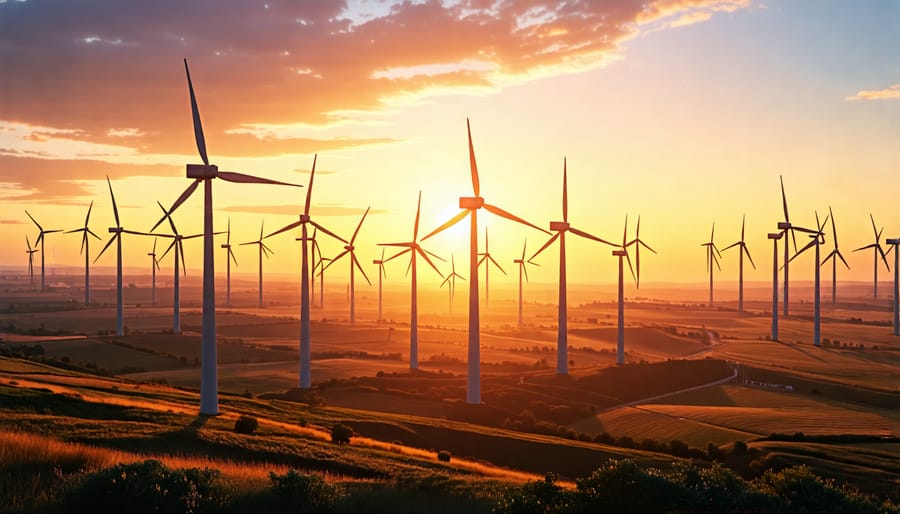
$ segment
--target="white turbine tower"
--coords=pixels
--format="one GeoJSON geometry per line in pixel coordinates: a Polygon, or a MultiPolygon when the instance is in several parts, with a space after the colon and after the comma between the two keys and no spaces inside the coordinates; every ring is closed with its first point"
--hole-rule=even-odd
{"type": "MultiPolygon", "coordinates": [[[[168,213],[173,213],[198,187],[202,183],[204,187],[204,229],[203,286],[202,324],[200,415],[219,415],[218,402],[217,361],[214,257],[213,246],[213,211],[212,180],[216,178],[229,182],[294,186],[296,185],[233,172],[219,171],[217,166],[209,163],[200,115],[189,72],[186,58],[184,62],[189,89],[195,139],[199,154],[204,164],[186,164],[186,177],[194,179],[188,187],[173,204],[168,213]]],[[[163,222],[164,217],[151,230],[163,222]]]]}
{"type": "MultiPolygon", "coordinates": [[[[183,240],[188,239],[193,239],[204,236],[202,233],[189,236],[184,236],[179,233],[169,212],[166,211],[163,205],[157,202],[164,213],[164,217],[168,219],[172,232],[172,236],[160,236],[163,237],[171,237],[173,240],[162,255],[160,261],[172,250],[174,249],[173,310],[173,333],[178,334],[182,334],[180,318],[180,282],[179,263],[182,268],[182,272],[186,275],[186,267],[183,246],[183,240]]],[[[213,234],[218,235],[219,231],[213,234]]]]}
{"type": "Polygon", "coordinates": [[[480,369],[480,325],[478,287],[478,245],[477,212],[482,208],[494,214],[545,232],[538,227],[502,209],[486,203],[484,198],[480,196],[480,185],[469,120],[467,118],[469,161],[474,197],[460,197],[459,202],[461,212],[423,238],[422,241],[456,224],[466,217],[470,215],[470,264],[468,342],[468,369],[467,404],[481,404],[480,369]]]}
{"type": "Polygon", "coordinates": [[[855,252],[871,248],[873,249],[873,256],[874,260],[873,267],[874,276],[873,285],[873,298],[878,299],[878,260],[880,256],[887,271],[890,271],[890,267],[888,264],[886,257],[886,253],[880,243],[880,239],[884,230],[883,226],[879,231],[876,227],[872,214],[870,212],[870,218],[872,225],[875,241],[874,243],[852,250],[855,252]]]}
{"type": "Polygon", "coordinates": [[[538,264],[529,259],[525,259],[527,243],[527,237],[523,246],[522,256],[518,259],[514,259],[513,262],[518,265],[519,269],[518,300],[518,327],[523,328],[523,273],[524,275],[525,281],[528,281],[527,266],[529,264],[536,266],[540,266],[538,264]]]}
{"type": "Polygon", "coordinates": [[[739,287],[738,308],[738,312],[743,313],[743,284],[744,254],[747,257],[754,269],[756,268],[745,242],[745,217],[742,217],[741,239],[738,241],[724,248],[722,251],[726,251],[731,248],[736,247],[739,249],[739,287]]]}
{"type": "Polygon", "coordinates": [[[560,252],[559,257],[558,316],[557,352],[557,374],[568,374],[567,313],[567,281],[566,258],[566,233],[570,232],[583,238],[613,246],[614,244],[571,226],[568,222],[567,177],[567,161],[564,157],[564,166],[562,200],[563,221],[550,222],[549,229],[556,232],[530,259],[531,260],[535,258],[558,239],[560,252]]]}
{"type": "Polygon", "coordinates": [[[226,243],[221,245],[221,248],[226,249],[226,306],[231,306],[231,285],[230,281],[231,273],[231,262],[233,261],[236,267],[238,264],[230,243],[230,237],[231,233],[230,228],[230,217],[227,224],[227,234],[226,243]]]}
{"type": "Polygon", "coordinates": [[[829,205],[829,216],[831,220],[834,246],[833,250],[826,256],[821,265],[823,266],[830,260],[832,260],[832,304],[836,304],[836,277],[837,259],[839,258],[848,270],[850,270],[849,266],[839,250],[838,241],[836,231],[835,219],[831,208],[829,205]]]}
{"type": "Polygon", "coordinates": [[[641,217],[639,214],[637,221],[635,238],[629,241],[625,245],[626,249],[631,246],[635,246],[635,265],[637,270],[636,279],[636,288],[639,289],[640,285],[640,250],[642,246],[656,255],[657,252],[643,241],[640,238],[640,231],[641,217]]]}
{"type": "Polygon", "coordinates": [[[439,275],[443,276],[429,257],[429,255],[443,261],[440,257],[422,248],[418,241],[418,234],[421,206],[421,191],[419,194],[412,241],[380,244],[381,246],[402,247],[407,248],[388,258],[386,262],[410,252],[411,290],[410,341],[410,369],[418,369],[418,333],[417,314],[418,310],[417,291],[417,257],[421,256],[439,275]]]}
{"type": "Polygon", "coordinates": [[[493,257],[489,251],[489,239],[487,226],[485,228],[485,252],[477,254],[481,257],[478,263],[479,266],[484,264],[485,268],[485,308],[489,307],[489,274],[490,264],[494,264],[504,275],[507,275],[505,271],[493,257]]]}
{"type": "Polygon", "coordinates": [[[300,347],[299,388],[311,388],[311,338],[310,307],[310,283],[309,278],[310,274],[309,259],[310,251],[308,225],[310,225],[334,238],[347,244],[347,241],[333,233],[311,219],[310,214],[311,196],[317,158],[316,154],[313,163],[310,178],[306,194],[306,199],[303,213],[299,216],[299,220],[288,225],[264,237],[267,238],[300,227],[302,236],[296,240],[301,241],[301,296],[300,319],[300,347]]]}
{"type": "Polygon", "coordinates": [[[26,210],[25,212],[31,220],[37,227],[39,230],[39,235],[36,241],[36,245],[40,244],[41,262],[41,291],[45,291],[46,287],[45,280],[45,249],[44,247],[45,235],[51,233],[62,232],[62,230],[45,230],[26,210]]]}
{"type": "Polygon", "coordinates": [[[371,208],[367,207],[349,242],[344,247],[344,251],[334,257],[331,261],[323,270],[338,261],[346,255],[350,255],[350,281],[349,285],[350,305],[350,323],[355,325],[355,269],[359,270],[369,285],[372,283],[368,278],[356,256],[355,251],[355,240],[364,221],[371,208]]]}
{"type": "Polygon", "coordinates": [[[891,246],[887,253],[894,252],[894,270],[893,293],[892,305],[893,317],[893,336],[900,336],[900,252],[898,252],[898,246],[900,246],[900,238],[890,238],[885,241],[887,245],[891,246]]]}
{"type": "MultiPolygon", "coordinates": [[[[382,308],[382,279],[386,278],[385,263],[385,249],[382,247],[382,254],[380,259],[375,259],[372,261],[378,268],[377,275],[378,273],[378,311],[377,322],[380,323],[383,321],[382,308]]],[[[313,284],[312,291],[316,290],[313,284]]]]}
{"type": "Polygon", "coordinates": [[[258,281],[258,304],[261,309],[264,305],[263,296],[263,255],[268,259],[270,254],[275,253],[263,242],[264,220],[261,223],[259,239],[255,241],[240,243],[241,246],[248,245],[257,245],[259,254],[258,259],[259,274],[258,281]]]}
{"type": "Polygon", "coordinates": [[[616,364],[620,365],[624,364],[624,346],[625,342],[624,331],[625,326],[624,319],[624,275],[623,256],[627,261],[633,278],[636,282],[636,276],[628,253],[627,228],[628,223],[626,215],[621,246],[612,251],[612,255],[618,258],[618,285],[617,324],[617,351],[616,364]]]}
{"type": "Polygon", "coordinates": [[[453,303],[455,296],[455,284],[457,277],[465,282],[465,278],[458,274],[455,269],[455,259],[452,253],[451,256],[451,272],[441,283],[440,287],[446,285],[448,286],[449,308],[449,313],[452,314],[453,303]]]}
{"type": "Polygon", "coordinates": [[[85,298],[84,303],[87,307],[90,303],[90,276],[89,241],[88,234],[99,240],[102,239],[89,228],[89,220],[92,208],[93,201],[91,201],[85,220],[83,227],[81,228],[68,231],[65,233],[73,233],[82,232],[82,241],[80,250],[80,254],[84,254],[85,258],[85,283],[84,287],[85,291],[85,298]]]}
{"type": "MultiPolygon", "coordinates": [[[[785,234],[790,232],[795,252],[797,251],[796,234],[789,218],[788,207],[783,182],[783,178],[779,174],[783,207],[784,221],[778,223],[778,227],[785,234]]],[[[786,318],[789,314],[789,247],[787,239],[785,239],[784,252],[784,277],[783,314],[786,318]]]]}

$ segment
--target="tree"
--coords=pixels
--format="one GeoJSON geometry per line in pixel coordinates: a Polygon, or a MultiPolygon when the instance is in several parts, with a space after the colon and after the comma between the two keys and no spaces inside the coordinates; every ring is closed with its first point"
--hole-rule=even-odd
{"type": "Polygon", "coordinates": [[[351,438],[354,434],[353,429],[343,424],[339,423],[334,425],[331,431],[331,439],[333,443],[340,444],[348,444],[351,438]]]}
{"type": "Polygon", "coordinates": [[[258,427],[258,420],[254,417],[245,415],[241,415],[236,421],[234,427],[234,432],[241,434],[253,434],[258,427]]]}

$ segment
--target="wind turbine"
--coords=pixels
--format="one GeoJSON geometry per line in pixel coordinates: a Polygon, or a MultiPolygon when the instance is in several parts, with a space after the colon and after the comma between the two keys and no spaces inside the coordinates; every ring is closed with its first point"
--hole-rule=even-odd
{"type": "MultiPolygon", "coordinates": [[[[784,232],[776,232],[774,233],[768,233],[768,238],[773,241],[773,294],[771,339],[774,341],[778,341],[778,240],[784,236],[784,232]]],[[[785,240],[785,244],[787,244],[787,240],[785,240]]]]}
{"type": "Polygon", "coordinates": [[[160,268],[158,260],[156,254],[157,238],[154,238],[153,248],[151,252],[146,255],[151,256],[152,260],[151,268],[152,274],[152,304],[157,304],[156,283],[156,271],[160,268]]]}
{"type": "Polygon", "coordinates": [[[315,304],[315,277],[317,268],[322,265],[321,256],[322,258],[320,247],[317,240],[317,229],[314,228],[313,234],[311,238],[311,250],[312,266],[310,276],[310,300],[311,306],[315,304]]]}
{"type": "Polygon", "coordinates": [[[295,240],[301,241],[301,299],[300,326],[300,353],[299,388],[311,388],[311,342],[310,305],[310,290],[309,277],[310,273],[309,260],[310,250],[309,245],[308,224],[332,237],[347,244],[347,241],[331,232],[310,218],[311,197],[317,157],[315,154],[310,176],[303,213],[299,215],[299,220],[288,225],[264,237],[267,238],[300,227],[301,231],[301,237],[295,240]]]}
{"type": "Polygon", "coordinates": [[[894,251],[894,275],[892,307],[893,313],[893,336],[900,336],[900,252],[898,252],[898,246],[900,246],[900,238],[888,238],[885,242],[891,247],[888,252],[894,251]]]}
{"type": "Polygon", "coordinates": [[[874,273],[873,288],[873,298],[878,299],[878,259],[880,255],[887,270],[890,271],[890,268],[886,259],[886,254],[880,244],[880,239],[884,228],[882,227],[879,231],[876,227],[872,214],[870,212],[870,218],[875,238],[875,242],[871,244],[852,250],[855,252],[871,248],[875,251],[873,256],[874,260],[873,269],[874,273]]]}
{"type": "Polygon", "coordinates": [[[628,242],[624,245],[626,249],[631,246],[635,246],[635,257],[636,255],[635,264],[637,269],[636,284],[636,288],[639,289],[640,285],[640,246],[644,247],[656,255],[657,252],[639,238],[641,217],[638,215],[635,238],[628,242]]]}
{"type": "Polygon", "coordinates": [[[742,219],[741,239],[738,241],[726,247],[723,251],[726,251],[731,248],[735,247],[739,248],[739,289],[738,312],[743,313],[743,258],[745,253],[754,269],[756,268],[745,242],[745,215],[742,219]]]}
{"type": "Polygon", "coordinates": [[[371,207],[367,207],[349,242],[344,247],[344,251],[333,258],[326,268],[330,266],[345,256],[349,254],[350,264],[350,281],[349,286],[350,308],[350,323],[355,325],[355,272],[354,268],[358,269],[363,275],[369,285],[372,284],[358,260],[355,253],[355,247],[354,242],[365,219],[371,207]]]}
{"type": "Polygon", "coordinates": [[[813,340],[816,347],[821,347],[820,328],[820,306],[821,302],[820,295],[820,246],[824,241],[824,234],[823,229],[828,220],[828,216],[820,225],[818,215],[816,212],[816,225],[819,230],[811,230],[798,227],[792,227],[792,230],[800,231],[809,234],[812,239],[809,243],[797,252],[788,260],[792,260],[811,247],[815,248],[814,311],[814,329],[813,340]]]}
{"type": "Polygon", "coordinates": [[[379,244],[382,246],[401,247],[405,249],[387,259],[385,263],[410,252],[411,288],[410,343],[410,369],[418,369],[418,358],[417,289],[417,259],[420,255],[443,279],[443,276],[430,258],[428,254],[440,260],[445,260],[422,248],[418,241],[418,232],[421,208],[421,190],[418,199],[416,215],[414,224],[413,237],[410,241],[406,242],[379,244]]]}
{"type": "Polygon", "coordinates": [[[478,261],[478,265],[485,264],[485,307],[489,307],[489,274],[490,264],[493,263],[505,276],[506,273],[496,260],[491,255],[489,251],[489,239],[487,226],[485,229],[485,252],[477,254],[482,258],[478,261]]]}
{"type": "Polygon", "coordinates": [[[526,281],[528,281],[527,268],[527,264],[538,266],[540,266],[530,259],[528,260],[525,259],[527,242],[527,237],[523,245],[522,256],[518,259],[514,259],[514,263],[518,265],[519,269],[519,287],[518,310],[518,327],[523,328],[523,274],[526,281]]]}
{"type": "Polygon", "coordinates": [[[468,367],[467,404],[481,404],[480,371],[480,319],[478,295],[478,247],[477,212],[482,208],[491,213],[542,231],[542,229],[495,206],[486,203],[484,198],[480,194],[480,185],[469,120],[467,118],[468,145],[471,176],[474,196],[459,198],[460,212],[445,223],[424,237],[422,241],[456,224],[466,217],[470,216],[470,274],[471,280],[469,284],[468,367]]]}
{"type": "Polygon", "coordinates": [[[230,268],[231,262],[232,260],[237,267],[237,262],[230,243],[230,217],[227,224],[227,234],[226,243],[221,245],[221,248],[226,249],[226,306],[231,306],[230,268]]]}
{"type": "Polygon", "coordinates": [[[92,209],[93,201],[91,201],[85,220],[83,228],[81,228],[68,231],[65,233],[71,233],[82,232],[82,242],[80,250],[80,254],[85,254],[85,307],[90,304],[90,278],[89,267],[90,263],[89,256],[89,243],[88,234],[101,241],[101,238],[89,229],[89,219],[92,209]]]}
{"type": "Polygon", "coordinates": [[[620,365],[624,364],[624,274],[623,257],[627,260],[633,279],[636,281],[635,273],[627,249],[627,213],[626,215],[621,246],[612,251],[612,255],[618,257],[618,288],[617,351],[616,363],[620,365]]]}
{"type": "Polygon", "coordinates": [[[123,289],[122,256],[121,237],[123,233],[138,235],[151,235],[143,233],[127,230],[122,228],[114,195],[108,175],[107,178],[108,186],[111,197],[116,227],[109,227],[109,233],[113,234],[94,261],[95,263],[111,245],[116,241],[117,251],[117,260],[116,295],[117,302],[116,311],[116,335],[120,337],[124,335],[123,289]]]}
{"type": "Polygon", "coordinates": [[[159,207],[165,212],[164,216],[168,219],[172,232],[172,236],[161,236],[164,237],[171,237],[173,240],[160,258],[161,261],[174,247],[173,311],[173,333],[181,335],[180,312],[180,284],[179,261],[183,269],[183,273],[186,275],[186,267],[183,246],[183,240],[203,237],[202,233],[189,236],[183,236],[178,231],[171,216],[171,213],[166,211],[163,205],[158,202],[159,207]]]}
{"type": "Polygon", "coordinates": [[[448,287],[449,305],[449,313],[452,313],[453,301],[455,297],[455,282],[457,278],[465,281],[465,278],[458,274],[455,269],[455,259],[453,254],[451,254],[451,271],[441,284],[440,287],[444,287],[445,283],[448,287]]]}
{"type": "Polygon", "coordinates": [[[255,241],[240,243],[240,245],[258,245],[259,257],[259,288],[258,286],[259,294],[259,307],[262,308],[264,304],[263,303],[263,254],[268,259],[270,254],[273,253],[263,241],[264,219],[261,224],[259,239],[255,241]]]}
{"type": "MultiPolygon", "coordinates": [[[[215,277],[213,243],[213,213],[212,180],[216,178],[229,182],[295,186],[295,185],[234,172],[219,171],[217,166],[209,163],[200,115],[189,72],[186,58],[184,62],[189,89],[195,139],[199,154],[204,164],[186,164],[186,178],[194,179],[188,187],[167,211],[171,214],[194,193],[200,184],[204,184],[204,231],[202,334],[201,361],[201,390],[200,415],[218,415],[217,351],[216,342],[215,277]]],[[[155,224],[152,230],[162,223],[164,218],[155,224]]]]}
{"type": "Polygon", "coordinates": [[[821,264],[823,266],[831,259],[833,264],[832,268],[832,304],[836,304],[836,264],[838,257],[849,271],[849,266],[839,250],[834,217],[831,207],[829,205],[829,216],[831,220],[832,228],[832,233],[834,244],[834,248],[824,259],[821,264]]]}
{"type": "Polygon", "coordinates": [[[563,375],[568,373],[567,314],[567,284],[566,261],[566,233],[570,232],[584,238],[612,246],[616,245],[571,226],[568,222],[567,177],[567,161],[564,157],[564,167],[562,197],[562,203],[563,221],[551,221],[549,225],[550,230],[557,232],[528,260],[532,260],[535,258],[558,239],[560,252],[559,254],[558,317],[557,352],[557,374],[563,375]]]}
{"type": "Polygon", "coordinates": [[[45,283],[45,252],[44,245],[45,235],[51,233],[62,232],[62,230],[44,230],[42,227],[26,210],[25,212],[32,221],[39,229],[39,235],[36,241],[36,245],[40,243],[41,263],[41,291],[45,291],[46,288],[45,283]]]}
{"type": "Polygon", "coordinates": [[[33,264],[33,253],[40,251],[36,248],[32,248],[29,240],[26,234],[26,242],[27,248],[26,252],[28,255],[28,271],[30,279],[30,284],[33,288],[34,277],[33,264]]]}
{"type": "Polygon", "coordinates": [[[721,272],[721,267],[717,258],[722,256],[714,241],[714,232],[715,224],[713,223],[709,242],[700,245],[707,247],[707,267],[709,274],[709,304],[713,305],[713,263],[721,272]]]}
{"type": "MultiPolygon", "coordinates": [[[[381,323],[383,321],[382,310],[382,279],[386,278],[385,263],[385,248],[382,248],[382,254],[380,259],[375,259],[372,261],[378,268],[377,275],[378,273],[378,311],[377,322],[381,323]]],[[[315,290],[314,284],[311,290],[315,290]]]]}
{"type": "MultiPolygon", "coordinates": [[[[318,260],[318,264],[321,269],[319,270],[318,274],[320,281],[319,308],[324,310],[324,275],[325,267],[327,267],[326,262],[331,262],[332,258],[323,257],[320,255],[318,260]]],[[[313,271],[313,273],[315,269],[315,265],[313,271]]]]}
{"type": "MultiPolygon", "coordinates": [[[[789,219],[788,207],[783,182],[783,177],[779,175],[783,205],[784,221],[778,223],[778,229],[783,231],[786,235],[790,231],[795,253],[797,249],[796,236],[795,231],[789,219]]],[[[783,306],[783,314],[786,318],[789,314],[789,246],[786,239],[784,247],[784,283],[783,306]]]]}

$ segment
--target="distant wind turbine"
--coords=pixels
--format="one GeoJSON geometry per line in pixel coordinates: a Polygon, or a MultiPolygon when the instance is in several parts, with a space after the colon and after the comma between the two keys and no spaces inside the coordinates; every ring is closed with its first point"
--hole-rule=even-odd
{"type": "MultiPolygon", "coordinates": [[[[789,218],[788,207],[783,182],[783,178],[779,174],[783,207],[784,221],[778,223],[778,228],[786,234],[790,232],[795,252],[797,251],[796,234],[789,218]]],[[[789,246],[786,238],[784,248],[784,264],[783,268],[784,274],[784,279],[783,310],[783,314],[786,318],[789,314],[789,246]]]]}
{"type": "Polygon", "coordinates": [[[557,240],[559,240],[559,250],[558,319],[557,350],[557,374],[563,375],[568,373],[567,314],[567,282],[566,259],[566,233],[570,232],[581,237],[615,247],[616,245],[607,241],[571,226],[568,222],[567,177],[567,161],[564,157],[564,166],[562,196],[562,205],[563,221],[550,222],[549,229],[556,232],[540,249],[531,256],[530,261],[535,258],[557,240]]]}
{"type": "Polygon", "coordinates": [[[299,343],[300,351],[299,388],[311,388],[311,333],[310,310],[310,284],[309,279],[310,273],[309,260],[310,252],[308,224],[330,236],[346,244],[346,240],[336,235],[311,219],[310,215],[311,201],[317,156],[315,154],[310,176],[303,213],[299,215],[299,220],[288,225],[264,237],[267,238],[300,227],[301,231],[301,237],[295,240],[301,241],[301,288],[300,339],[299,343]]]}
{"type": "Polygon", "coordinates": [[[824,226],[828,221],[828,216],[820,225],[818,215],[816,212],[816,223],[818,230],[812,230],[794,226],[791,229],[809,234],[812,240],[805,246],[797,252],[788,261],[792,260],[811,247],[815,248],[814,310],[814,329],[813,340],[816,347],[821,346],[820,327],[821,322],[820,273],[820,245],[824,243],[824,234],[823,230],[824,226]]]}
{"type": "Polygon", "coordinates": [[[884,242],[892,247],[886,253],[894,252],[894,271],[893,294],[892,304],[893,318],[893,336],[900,336],[900,251],[897,250],[900,245],[900,238],[889,238],[884,242]]]}
{"type": "MultiPolygon", "coordinates": [[[[234,172],[219,171],[217,166],[209,163],[200,115],[189,72],[187,59],[184,63],[189,89],[195,139],[199,154],[204,164],[186,164],[186,177],[194,179],[188,187],[172,205],[167,213],[172,213],[193,194],[201,183],[204,185],[204,230],[202,329],[201,358],[201,391],[200,414],[209,415],[218,415],[217,351],[216,342],[215,277],[213,243],[213,211],[212,180],[216,178],[229,182],[293,186],[296,185],[234,172]]],[[[164,221],[160,219],[151,231],[164,221]]]]}
{"type": "Polygon", "coordinates": [[[478,288],[478,243],[477,216],[478,210],[482,208],[491,213],[544,232],[542,229],[504,210],[485,202],[484,198],[480,194],[480,185],[469,120],[467,118],[468,145],[470,170],[474,196],[470,197],[460,197],[459,202],[460,212],[445,223],[424,237],[422,241],[456,224],[466,217],[470,216],[470,265],[468,339],[468,350],[467,359],[468,365],[467,404],[481,404],[480,357],[480,322],[478,288]]]}
{"type": "Polygon", "coordinates": [[[44,247],[45,235],[51,233],[62,232],[62,230],[45,230],[26,210],[25,212],[31,220],[39,229],[39,235],[36,241],[36,245],[40,244],[41,262],[41,291],[46,291],[45,276],[45,249],[44,247]]]}
{"type": "Polygon", "coordinates": [[[540,265],[529,259],[525,260],[527,241],[527,237],[526,239],[523,248],[522,254],[520,258],[513,261],[519,268],[519,286],[518,309],[518,327],[522,329],[523,325],[523,274],[526,281],[528,281],[527,266],[528,264],[536,266],[540,265]]]}
{"type": "Polygon", "coordinates": [[[263,298],[263,255],[268,259],[270,254],[274,253],[263,241],[264,219],[261,224],[259,239],[255,241],[240,243],[241,246],[248,245],[258,245],[259,258],[258,262],[259,266],[258,290],[259,302],[259,306],[261,309],[264,305],[263,298]]]}
{"type": "Polygon", "coordinates": [[[174,249],[173,307],[173,333],[178,334],[182,334],[180,319],[180,282],[179,263],[181,264],[182,272],[186,275],[187,270],[185,260],[183,246],[183,240],[188,239],[193,239],[204,236],[202,233],[189,236],[184,236],[179,233],[169,212],[167,212],[162,204],[157,202],[159,206],[168,220],[172,231],[172,236],[161,236],[164,237],[171,237],[172,241],[160,258],[160,262],[172,250],[174,249]]]}
{"type": "Polygon", "coordinates": [[[714,232],[715,224],[713,223],[709,242],[700,245],[707,247],[706,255],[707,261],[707,268],[709,275],[709,304],[713,305],[713,263],[721,272],[721,267],[717,258],[722,256],[714,241],[714,232]]]}
{"type": "MultiPolygon", "coordinates": [[[[318,264],[320,269],[318,273],[319,279],[319,308],[324,309],[324,281],[325,274],[324,272],[327,265],[326,263],[330,263],[333,258],[323,257],[319,254],[318,260],[318,264]]],[[[314,273],[315,268],[314,266],[313,271],[314,273]]]]}
{"type": "Polygon", "coordinates": [[[755,270],[756,268],[745,242],[745,215],[742,219],[741,239],[723,249],[724,252],[731,248],[736,247],[739,249],[739,289],[738,312],[743,312],[743,267],[744,269],[743,260],[745,254],[755,270]]]}
{"type": "Polygon", "coordinates": [[[156,271],[160,268],[156,253],[157,239],[158,238],[154,238],[153,248],[151,252],[146,255],[151,256],[152,260],[151,266],[152,276],[152,304],[156,305],[157,301],[156,276],[156,271]]]}
{"type": "Polygon", "coordinates": [[[832,268],[832,304],[836,304],[836,264],[838,257],[848,270],[851,269],[839,250],[834,216],[831,208],[829,205],[829,216],[831,220],[834,246],[833,250],[825,257],[821,264],[823,266],[831,259],[833,264],[832,268]]]}
{"type": "Polygon", "coordinates": [[[654,249],[647,245],[644,241],[639,238],[641,217],[639,214],[637,222],[635,238],[629,241],[624,245],[626,249],[631,246],[635,246],[635,263],[637,271],[636,282],[636,288],[639,289],[640,285],[640,249],[642,245],[645,248],[655,254],[657,253],[654,249]]]}
{"type": "MultiPolygon", "coordinates": [[[[768,233],[768,238],[773,241],[773,292],[772,315],[771,340],[778,341],[778,240],[784,236],[784,232],[777,232],[773,233],[768,233]]],[[[784,244],[788,244],[786,238],[784,244]]]]}
{"type": "Polygon", "coordinates": [[[417,314],[418,310],[417,291],[417,260],[420,255],[443,279],[443,276],[428,255],[443,261],[443,259],[423,248],[418,242],[418,233],[421,209],[421,190],[418,199],[416,215],[413,230],[413,236],[410,241],[394,243],[382,243],[381,246],[399,247],[406,248],[390,257],[384,262],[390,261],[407,253],[410,254],[411,285],[410,322],[410,369],[418,369],[418,319],[417,314]]]}
{"type": "Polygon", "coordinates": [[[89,241],[88,234],[99,240],[103,240],[90,229],[89,226],[89,220],[92,208],[93,201],[91,201],[85,220],[83,227],[81,228],[68,231],[65,233],[73,233],[82,232],[82,242],[80,250],[80,254],[84,253],[85,259],[85,283],[84,287],[85,291],[85,299],[84,303],[87,307],[90,303],[90,274],[89,270],[90,266],[89,251],[89,241]]]}
{"type": "Polygon", "coordinates": [[[456,272],[455,267],[455,259],[453,254],[451,254],[451,273],[446,276],[440,286],[448,285],[449,307],[449,313],[452,313],[453,302],[455,297],[455,284],[457,277],[465,282],[465,278],[456,272]]]}
{"type": "Polygon", "coordinates": [[[338,261],[346,255],[349,255],[350,277],[349,289],[350,305],[350,323],[355,325],[355,269],[359,270],[369,285],[372,284],[365,272],[356,256],[354,242],[365,219],[371,208],[367,207],[349,242],[344,247],[344,251],[335,256],[326,268],[338,261]]]}
{"type": "MultiPolygon", "coordinates": [[[[375,259],[372,261],[378,268],[377,275],[378,273],[378,311],[377,322],[381,323],[383,321],[382,308],[382,279],[386,278],[385,263],[385,248],[382,248],[382,254],[380,259],[375,259]]],[[[315,290],[314,284],[311,291],[315,290]]]]}
{"type": "Polygon", "coordinates": [[[230,228],[230,217],[227,224],[227,234],[226,243],[221,245],[221,248],[226,249],[226,306],[231,306],[231,293],[230,274],[231,262],[232,260],[237,267],[237,261],[232,249],[230,242],[230,237],[231,233],[230,228]]]}
{"type": "Polygon", "coordinates": [[[40,251],[36,248],[32,248],[29,240],[26,234],[26,242],[27,248],[26,252],[28,255],[28,272],[30,279],[30,284],[33,288],[34,279],[33,260],[34,260],[33,253],[40,251]]]}
{"type": "Polygon", "coordinates": [[[627,250],[627,213],[626,216],[621,246],[612,251],[612,255],[618,257],[618,291],[617,334],[617,352],[616,363],[620,365],[624,364],[624,342],[625,344],[624,331],[625,326],[624,319],[624,274],[623,257],[627,260],[633,279],[636,281],[635,271],[632,265],[630,257],[627,250]]]}
{"type": "Polygon", "coordinates": [[[489,251],[489,239],[487,226],[485,229],[485,251],[478,254],[481,258],[478,263],[478,265],[485,264],[485,307],[489,307],[489,274],[490,264],[494,264],[504,275],[507,275],[505,271],[493,257],[489,251]]]}
{"type": "Polygon", "coordinates": [[[874,276],[873,285],[873,298],[878,299],[878,261],[880,256],[887,270],[890,271],[890,266],[889,266],[886,258],[886,254],[880,244],[880,239],[884,228],[877,229],[872,215],[870,212],[870,218],[872,225],[875,241],[874,243],[852,250],[855,252],[871,248],[874,250],[873,255],[874,260],[873,267],[874,276]]]}

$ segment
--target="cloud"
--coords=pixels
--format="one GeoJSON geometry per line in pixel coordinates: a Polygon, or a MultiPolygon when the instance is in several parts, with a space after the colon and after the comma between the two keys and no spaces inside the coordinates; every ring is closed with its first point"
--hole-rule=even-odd
{"type": "Polygon", "coordinates": [[[862,90],[853,95],[846,97],[845,100],[853,101],[862,100],[872,100],[895,99],[900,98],[900,84],[896,84],[887,88],[879,90],[862,90]]]}
{"type": "Polygon", "coordinates": [[[20,220],[4,219],[0,219],[0,225],[10,225],[25,224],[25,221],[20,220]]]}
{"type": "MultiPolygon", "coordinates": [[[[303,208],[300,204],[295,205],[254,205],[228,206],[218,209],[227,212],[233,212],[263,214],[298,215],[303,208]]],[[[365,212],[364,208],[347,207],[339,205],[314,205],[311,209],[312,216],[357,216],[361,215],[365,212]]],[[[384,209],[370,209],[369,215],[381,214],[389,212],[384,209]]]]}
{"type": "Polygon", "coordinates": [[[674,21],[673,21],[667,25],[672,28],[682,27],[701,22],[707,21],[713,17],[711,13],[703,11],[696,11],[688,13],[682,15],[674,21]]]}

